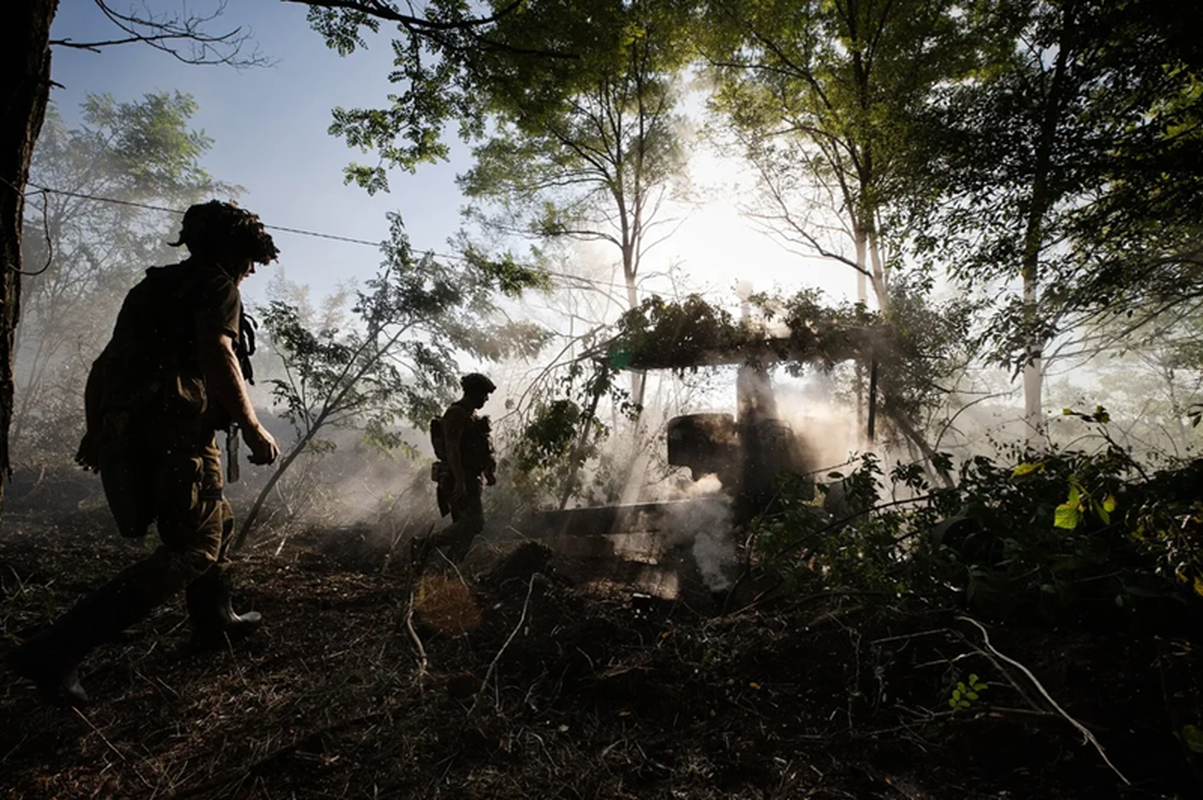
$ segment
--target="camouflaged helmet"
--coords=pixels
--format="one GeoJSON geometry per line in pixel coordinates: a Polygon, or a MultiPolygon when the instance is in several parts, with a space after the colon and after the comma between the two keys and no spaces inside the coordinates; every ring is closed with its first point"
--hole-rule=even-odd
{"type": "Polygon", "coordinates": [[[193,205],[185,212],[178,240],[169,244],[173,246],[187,245],[191,253],[198,254],[219,249],[230,250],[245,256],[257,263],[266,264],[278,257],[279,252],[258,216],[231,203],[212,200],[206,203],[193,205]]]}
{"type": "Polygon", "coordinates": [[[464,393],[476,395],[493,393],[496,389],[494,383],[486,376],[480,373],[470,373],[462,377],[460,383],[464,393]]]}

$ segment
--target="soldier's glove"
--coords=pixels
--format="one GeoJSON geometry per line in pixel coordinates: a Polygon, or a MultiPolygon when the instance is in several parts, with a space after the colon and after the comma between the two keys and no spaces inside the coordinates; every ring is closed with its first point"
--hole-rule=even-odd
{"type": "Polygon", "coordinates": [[[94,472],[99,472],[100,436],[89,429],[82,439],[74,459],[77,464],[87,471],[94,472]]]}

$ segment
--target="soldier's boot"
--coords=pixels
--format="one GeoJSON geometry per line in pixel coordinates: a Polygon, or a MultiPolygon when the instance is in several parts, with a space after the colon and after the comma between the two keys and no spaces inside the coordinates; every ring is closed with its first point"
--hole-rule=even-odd
{"type": "Polygon", "coordinates": [[[240,615],[233,610],[231,601],[232,583],[229,574],[220,567],[214,567],[187,587],[186,596],[194,643],[202,647],[219,647],[230,641],[242,639],[256,631],[262,624],[262,614],[252,611],[240,615]]]}
{"type": "MultiPolygon", "coordinates": [[[[411,558],[416,572],[420,572],[436,550],[440,551],[443,557],[455,564],[460,563],[466,556],[476,535],[472,530],[454,523],[436,534],[429,533],[425,536],[415,538],[411,545],[411,558]]],[[[441,559],[436,558],[434,562],[439,563],[441,559]]]]}
{"type": "Polygon", "coordinates": [[[116,637],[121,631],[148,616],[153,607],[141,593],[123,581],[115,580],[80,601],[69,611],[48,627],[11,652],[8,660],[15,672],[35,684],[43,700],[56,705],[81,706],[89,703],[89,698],[79,680],[77,669],[82,660],[97,646],[116,637]]]}
{"type": "Polygon", "coordinates": [[[90,698],[78,679],[78,666],[83,657],[76,654],[55,649],[52,645],[44,645],[35,638],[11,652],[9,659],[10,665],[17,674],[33,682],[43,701],[55,705],[80,707],[88,705],[90,698]]]}
{"type": "Polygon", "coordinates": [[[477,535],[472,529],[461,529],[446,537],[446,541],[439,544],[439,546],[453,563],[458,564],[465,559],[477,535]]]}

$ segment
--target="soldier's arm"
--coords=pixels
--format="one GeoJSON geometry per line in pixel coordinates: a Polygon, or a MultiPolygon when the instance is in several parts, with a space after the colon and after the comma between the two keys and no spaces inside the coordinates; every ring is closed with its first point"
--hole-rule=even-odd
{"type": "Polygon", "coordinates": [[[231,337],[204,324],[198,324],[196,339],[199,350],[199,362],[204,378],[209,399],[227,413],[232,421],[240,427],[257,427],[259,423],[245,387],[231,337]]]}
{"type": "Polygon", "coordinates": [[[242,431],[244,438],[251,450],[250,461],[257,464],[271,464],[279,453],[274,440],[258,420],[245,387],[233,342],[227,332],[198,319],[196,334],[199,362],[210,401],[216,403],[242,431]]]}

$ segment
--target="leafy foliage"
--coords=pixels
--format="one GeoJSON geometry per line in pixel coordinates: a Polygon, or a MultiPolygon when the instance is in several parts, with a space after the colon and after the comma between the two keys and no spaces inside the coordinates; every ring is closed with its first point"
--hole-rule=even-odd
{"type": "MultiPolygon", "coordinates": [[[[515,4],[500,2],[487,4],[495,14],[484,33],[477,27],[455,25],[466,19],[467,7],[455,2],[432,2],[425,10],[443,26],[437,31],[405,29],[406,39],[393,41],[397,69],[389,79],[407,88],[389,97],[388,108],[337,110],[330,131],[352,146],[379,153],[380,164],[350,166],[346,177],[371,192],[386,189],[388,167],[416,168],[418,164],[448,157],[442,129],[454,119],[463,140],[473,143],[474,166],[457,179],[470,204],[464,211],[490,249],[505,249],[514,238],[548,245],[560,242],[602,242],[613,246],[613,256],[622,265],[629,307],[637,303],[636,282],[643,253],[654,243],[657,212],[684,159],[679,136],[683,121],[675,114],[677,77],[692,55],[686,32],[691,3],[540,0],[515,4]]],[[[351,49],[365,20],[360,12],[316,12],[310,19],[331,45],[342,52],[351,49]]]]}
{"type": "MultiPolygon", "coordinates": [[[[847,483],[850,500],[834,513],[786,490],[783,515],[758,522],[759,548],[765,556],[787,566],[788,576],[804,583],[818,581],[834,587],[941,598],[956,597],[976,614],[998,619],[1104,626],[1131,624],[1171,625],[1192,607],[1197,613],[1203,572],[1200,504],[1189,487],[1198,475],[1199,464],[1146,478],[1126,451],[1113,443],[1098,452],[1060,451],[1039,454],[1016,448],[1008,453],[1018,463],[1010,468],[982,455],[963,462],[953,488],[933,490],[913,464],[894,468],[887,485],[894,500],[883,502],[882,474],[876,460],[867,456],[852,474],[828,476],[847,483]]],[[[1106,425],[1106,416],[1100,412],[1080,416],[1092,425],[1106,425]]]]}
{"type": "Polygon", "coordinates": [[[958,681],[951,693],[948,704],[954,711],[969,710],[980,698],[980,694],[989,687],[981,681],[978,675],[971,673],[965,681],[958,681]]]}
{"type": "Polygon", "coordinates": [[[621,368],[651,363],[684,371],[730,361],[741,353],[749,361],[765,359],[785,364],[795,374],[811,368],[829,371],[842,362],[856,359],[866,364],[875,359],[880,363],[880,401],[894,422],[910,431],[921,424],[921,413],[942,403],[949,391],[940,382],[972,356],[965,343],[974,306],[958,299],[938,305],[926,299],[927,283],[899,279],[890,289],[893,299],[885,313],[868,311],[863,304],[827,305],[818,290],[802,290],[791,296],[761,294],[750,297],[751,304],[761,312],[757,321],[736,322],[729,313],[694,295],[670,303],[655,295],[621,317],[607,352],[610,365],[621,368]]]}
{"type": "Polygon", "coordinates": [[[485,262],[446,263],[429,256],[415,259],[399,216],[391,215],[391,239],[383,247],[385,259],[381,270],[356,297],[351,324],[310,329],[296,305],[275,301],[262,316],[272,345],[284,363],[285,377],[271,380],[273,396],[295,428],[296,438],[261,491],[239,534],[239,544],[247,536],[263,503],[280,478],[301,454],[330,448],[317,437],[326,428],[352,427],[363,430],[369,442],[390,449],[405,444],[397,426],[407,422],[422,430],[452,397],[459,380],[459,354],[487,360],[535,355],[547,340],[545,331],[533,323],[504,321],[494,300],[498,293],[513,293],[539,283],[540,277],[485,262]]]}
{"type": "Polygon", "coordinates": [[[616,326],[617,332],[609,347],[608,360],[616,368],[625,368],[654,354],[656,359],[696,370],[698,366],[706,364],[705,353],[712,350],[724,350],[747,340],[748,336],[733,320],[729,313],[708,303],[700,295],[690,295],[681,301],[667,302],[659,296],[648,297],[638,307],[625,312],[616,326]]]}
{"type": "Polygon", "coordinates": [[[935,93],[914,128],[910,199],[923,213],[918,249],[985,293],[996,296],[996,281],[1024,276],[1025,296],[1003,295],[992,319],[979,330],[997,362],[1021,365],[1084,310],[1105,307],[1124,314],[1132,306],[1116,303],[1120,297],[1191,296],[1197,251],[1194,230],[1200,194],[1192,176],[1199,143],[1196,43],[1180,35],[1186,20],[1199,20],[1197,4],[1145,2],[1116,3],[1052,1],[1001,5],[993,12],[1006,36],[1023,45],[996,51],[974,80],[950,84],[935,93]],[[1174,210],[1159,208],[1163,199],[1175,204],[1174,210]]]}
{"type": "Polygon", "coordinates": [[[560,375],[548,393],[537,400],[507,449],[501,463],[512,497],[510,511],[537,508],[563,508],[573,498],[586,504],[602,504],[616,501],[615,487],[609,485],[608,456],[601,447],[612,433],[612,423],[607,423],[599,409],[603,400],[607,401],[621,419],[633,419],[640,410],[631,400],[629,392],[618,383],[619,372],[601,361],[590,359],[574,362],[560,375]],[[582,467],[591,460],[599,462],[586,479],[582,477],[582,467]]]}
{"type": "MultiPolygon", "coordinates": [[[[69,194],[45,193],[27,202],[22,258],[30,273],[22,282],[22,320],[15,347],[15,375],[18,388],[11,437],[15,460],[27,463],[69,463],[83,428],[82,387],[90,364],[106,340],[125,293],[147,267],[179,258],[166,244],[178,219],[171,213],[124,204],[104,203],[69,194]]],[[[110,95],[90,95],[82,105],[81,123],[70,128],[52,107],[48,113],[32,160],[31,179],[35,184],[80,195],[96,195],[129,203],[170,207],[183,207],[214,194],[236,195],[238,188],[217,181],[200,166],[213,141],[189,124],[198,106],[191,96],[165,92],[148,94],[134,102],[120,102],[110,95]]]]}
{"type": "Polygon", "coordinates": [[[711,0],[701,4],[705,26],[698,32],[718,86],[710,104],[727,124],[740,150],[754,164],[763,189],[755,216],[787,245],[818,254],[859,273],[861,284],[870,283],[879,308],[887,308],[890,270],[907,233],[894,211],[905,198],[906,157],[912,116],[936,85],[955,81],[972,69],[980,36],[963,4],[922,0],[867,4],[845,0],[774,0],[752,3],[735,0],[711,0]]]}

